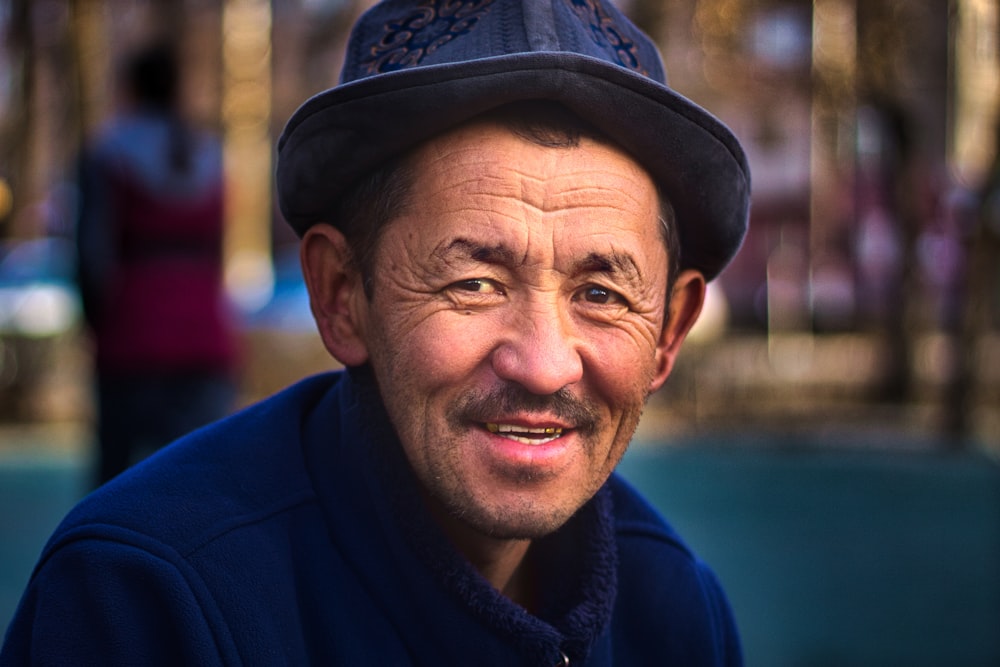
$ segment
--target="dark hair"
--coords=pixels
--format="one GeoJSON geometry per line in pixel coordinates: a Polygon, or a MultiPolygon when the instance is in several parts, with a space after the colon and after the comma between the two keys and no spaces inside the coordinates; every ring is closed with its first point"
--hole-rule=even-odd
{"type": "Polygon", "coordinates": [[[128,91],[139,104],[161,110],[172,111],[178,103],[179,83],[179,68],[176,50],[170,43],[160,42],[150,45],[134,53],[126,62],[123,69],[123,78],[128,91]]]}
{"type": "MultiPolygon", "coordinates": [[[[415,174],[413,160],[414,148],[382,165],[361,180],[340,198],[330,220],[344,235],[350,248],[355,267],[361,274],[366,295],[372,297],[372,276],[375,252],[385,226],[409,206],[415,174]]],[[[528,101],[503,106],[476,117],[472,122],[482,120],[496,121],[522,138],[542,146],[557,148],[577,147],[583,137],[611,143],[603,133],[560,104],[542,101],[528,101]]],[[[659,191],[661,233],[668,255],[668,272],[667,295],[668,300],[680,268],[681,256],[678,226],[672,205],[663,193],[659,191]]]]}
{"type": "Polygon", "coordinates": [[[414,180],[414,175],[409,154],[404,154],[385,163],[362,179],[338,200],[331,221],[344,235],[351,253],[350,260],[355,268],[361,275],[366,296],[372,298],[372,277],[374,266],[375,252],[383,231],[389,223],[408,207],[414,180]]]}

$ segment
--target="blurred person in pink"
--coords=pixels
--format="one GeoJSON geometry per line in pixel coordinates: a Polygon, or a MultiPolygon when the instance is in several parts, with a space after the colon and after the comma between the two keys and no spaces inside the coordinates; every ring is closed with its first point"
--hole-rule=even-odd
{"type": "Polygon", "coordinates": [[[172,45],[157,43],[138,50],[125,61],[121,73],[122,109],[83,152],[80,171],[80,201],[77,235],[79,281],[87,319],[94,338],[97,394],[97,431],[100,447],[98,482],[106,482],[148,452],[229,412],[235,396],[236,337],[222,282],[222,257],[224,184],[220,143],[211,134],[194,129],[180,114],[180,74],[177,55],[172,45]]]}

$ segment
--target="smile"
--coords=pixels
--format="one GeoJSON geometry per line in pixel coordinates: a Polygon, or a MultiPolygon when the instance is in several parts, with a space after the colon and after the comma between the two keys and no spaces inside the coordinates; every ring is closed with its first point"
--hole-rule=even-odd
{"type": "Polygon", "coordinates": [[[486,428],[490,432],[521,443],[532,445],[544,444],[555,440],[563,435],[563,427],[528,427],[508,424],[486,423],[486,428]]]}

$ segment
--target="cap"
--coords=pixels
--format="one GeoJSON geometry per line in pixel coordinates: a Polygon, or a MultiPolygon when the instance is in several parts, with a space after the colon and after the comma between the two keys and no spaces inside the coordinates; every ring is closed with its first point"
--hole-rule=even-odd
{"type": "Polygon", "coordinates": [[[383,0],[360,17],[351,34],[340,84],[307,100],[290,118],[278,142],[277,195],[282,214],[299,235],[329,215],[336,200],[359,179],[387,160],[492,109],[518,101],[541,100],[557,102],[600,130],[643,165],[674,207],[678,223],[683,266],[699,269],[709,280],[717,276],[739,249],[748,227],[750,171],[739,141],[718,119],[669,87],[656,45],[608,1],[595,0],[383,0]]]}

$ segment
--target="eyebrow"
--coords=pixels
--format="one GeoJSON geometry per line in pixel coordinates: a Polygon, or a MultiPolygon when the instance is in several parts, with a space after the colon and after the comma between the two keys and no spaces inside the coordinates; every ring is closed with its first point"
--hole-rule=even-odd
{"type": "Polygon", "coordinates": [[[573,271],[577,274],[597,273],[615,275],[619,276],[627,282],[637,285],[641,283],[642,273],[633,257],[628,254],[613,251],[608,253],[593,252],[583,259],[575,264],[573,271]]]}
{"type": "Polygon", "coordinates": [[[489,264],[512,266],[516,263],[516,256],[512,249],[502,244],[487,245],[460,237],[434,251],[434,255],[442,260],[447,261],[458,256],[489,264]]]}

